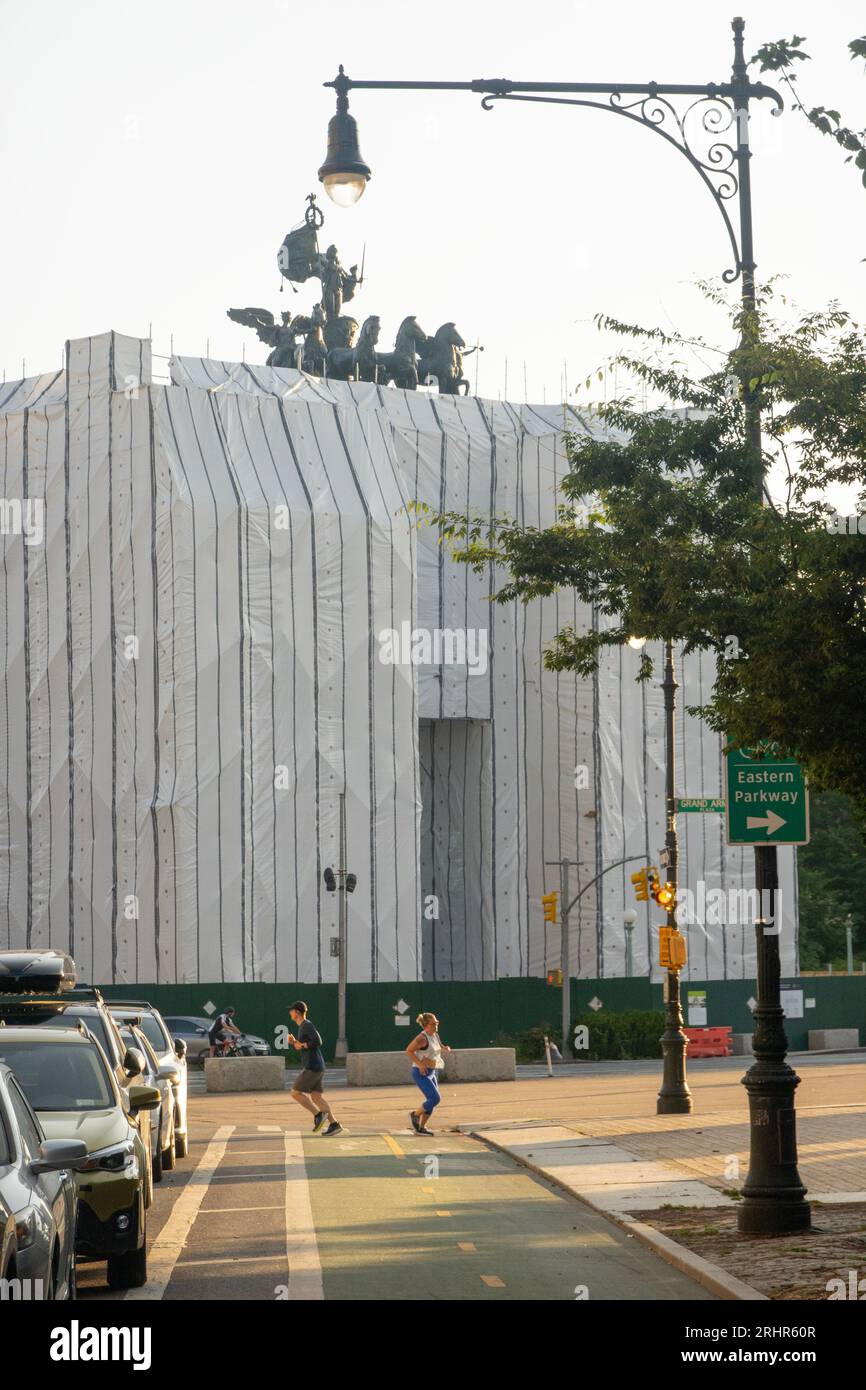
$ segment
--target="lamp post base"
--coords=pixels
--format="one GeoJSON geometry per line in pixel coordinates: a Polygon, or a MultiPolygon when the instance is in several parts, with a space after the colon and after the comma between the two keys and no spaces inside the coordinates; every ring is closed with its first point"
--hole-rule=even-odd
{"type": "Polygon", "coordinates": [[[687,1040],[682,1028],[682,1014],[678,1002],[666,1005],[666,1028],[661,1038],[663,1054],[663,1079],[657,1101],[657,1114],[690,1114],[693,1109],[692,1096],[687,1084],[685,1062],[687,1046],[687,1040]]]}

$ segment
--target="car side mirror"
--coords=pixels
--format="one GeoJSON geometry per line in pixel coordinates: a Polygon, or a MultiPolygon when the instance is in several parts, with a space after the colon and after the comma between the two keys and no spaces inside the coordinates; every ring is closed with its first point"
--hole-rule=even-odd
{"type": "Polygon", "coordinates": [[[178,1038],[174,1040],[174,1054],[180,1059],[186,1058],[187,1053],[187,1043],[182,1039],[178,1038]]]}
{"type": "Polygon", "coordinates": [[[165,1062],[160,1065],[158,1071],[158,1075],[160,1079],[169,1081],[173,1083],[179,1082],[180,1074],[178,1068],[172,1062],[165,1062]]]}
{"type": "Polygon", "coordinates": [[[69,1168],[73,1168],[85,1160],[88,1152],[86,1142],[79,1140],[56,1139],[43,1141],[39,1146],[38,1157],[30,1163],[30,1171],[35,1174],[54,1172],[69,1168]]]}
{"type": "Polygon", "coordinates": [[[157,1088],[145,1085],[137,1085],[129,1087],[129,1103],[131,1111],[144,1110],[150,1110],[158,1107],[161,1103],[161,1095],[157,1088]]]}
{"type": "Polygon", "coordinates": [[[202,1036],[208,1036],[208,1030],[201,1027],[197,1027],[195,1031],[197,1035],[202,1036]]]}
{"type": "Polygon", "coordinates": [[[129,1048],[126,1053],[123,1060],[123,1069],[128,1078],[142,1075],[146,1069],[146,1062],[142,1053],[137,1048],[129,1048]]]}

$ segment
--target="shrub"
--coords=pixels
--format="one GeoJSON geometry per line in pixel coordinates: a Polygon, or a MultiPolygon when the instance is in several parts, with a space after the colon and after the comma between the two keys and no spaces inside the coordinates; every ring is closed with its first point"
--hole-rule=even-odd
{"type": "Polygon", "coordinates": [[[575,1051],[576,1060],[629,1060],[661,1057],[660,1038],[664,1028],[664,1016],[661,1010],[635,1011],[619,1013],[580,1013],[572,1022],[572,1039],[577,1026],[587,1027],[589,1048],[575,1051]]]}

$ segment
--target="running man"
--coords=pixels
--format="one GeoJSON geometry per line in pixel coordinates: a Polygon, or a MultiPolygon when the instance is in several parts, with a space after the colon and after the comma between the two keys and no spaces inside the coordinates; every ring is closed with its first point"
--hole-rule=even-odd
{"type": "Polygon", "coordinates": [[[438,1035],[439,1021],[433,1012],[423,1012],[417,1016],[416,1021],[422,1028],[421,1033],[407,1046],[406,1051],[412,1062],[412,1079],[425,1098],[419,1109],[409,1112],[410,1123],[417,1134],[428,1135],[434,1133],[427,1128],[430,1116],[441,1100],[437,1072],[444,1067],[443,1053],[452,1051],[450,1047],[443,1045],[438,1035]]]}
{"type": "Polygon", "coordinates": [[[209,1056],[214,1057],[218,1046],[223,1050],[230,1034],[240,1036],[241,1030],[235,1026],[233,1020],[235,1013],[234,1007],[229,1006],[220,1014],[214,1020],[209,1030],[209,1056]]]}
{"type": "Polygon", "coordinates": [[[325,1137],[342,1133],[342,1126],[335,1118],[330,1106],[323,1093],[325,1066],[322,1050],[322,1039],[316,1028],[307,1017],[307,1004],[303,1001],[296,1001],[289,1009],[290,1015],[298,1027],[298,1037],[288,1034],[288,1040],[296,1050],[303,1053],[302,1069],[294,1081],[291,1093],[292,1099],[314,1115],[313,1132],[318,1134],[327,1119],[329,1123],[324,1132],[325,1137]]]}

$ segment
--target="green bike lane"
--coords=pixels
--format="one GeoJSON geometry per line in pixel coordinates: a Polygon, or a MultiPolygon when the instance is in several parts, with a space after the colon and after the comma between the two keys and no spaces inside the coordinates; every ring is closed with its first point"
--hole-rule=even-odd
{"type": "Polygon", "coordinates": [[[325,1299],[358,1301],[463,1300],[475,1301],[607,1299],[622,1300],[682,1300],[711,1298],[703,1288],[653,1255],[635,1239],[582,1204],[474,1140],[452,1133],[421,1140],[408,1131],[303,1139],[325,1299]]]}
{"type": "Polygon", "coordinates": [[[197,1125],[190,1155],[157,1188],[149,1219],[149,1284],[141,1290],[108,1291],[102,1264],[81,1266],[80,1295],[83,1299],[275,1301],[548,1300],[707,1300],[708,1292],[582,1203],[469,1136],[446,1131],[424,1140],[407,1130],[356,1127],[331,1138],[300,1131],[282,1102],[265,1113],[247,1097],[237,1097],[213,1122],[197,1125]]]}

